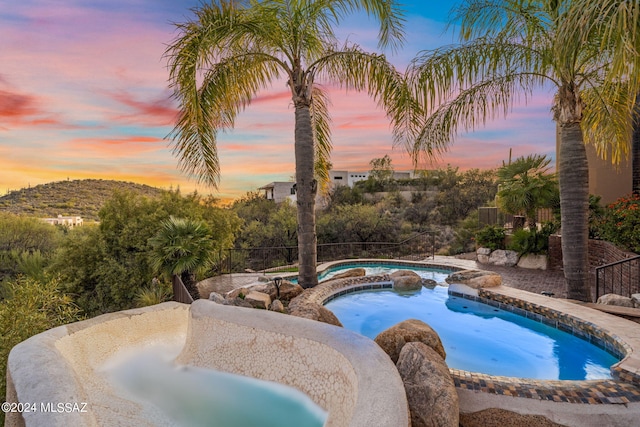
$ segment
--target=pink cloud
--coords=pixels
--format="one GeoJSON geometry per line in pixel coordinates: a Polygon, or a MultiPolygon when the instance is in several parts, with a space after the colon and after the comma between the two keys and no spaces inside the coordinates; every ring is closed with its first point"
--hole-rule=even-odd
{"type": "Polygon", "coordinates": [[[132,123],[152,127],[173,125],[178,114],[178,110],[174,106],[168,95],[153,100],[145,101],[140,100],[130,93],[122,92],[112,95],[115,100],[132,110],[130,113],[112,113],[112,120],[119,122],[132,123]]]}

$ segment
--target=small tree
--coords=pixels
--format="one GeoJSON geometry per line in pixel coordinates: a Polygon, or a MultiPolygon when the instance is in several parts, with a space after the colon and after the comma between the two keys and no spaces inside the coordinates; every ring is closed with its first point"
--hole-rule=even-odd
{"type": "Polygon", "coordinates": [[[370,178],[379,182],[383,184],[387,184],[392,180],[394,171],[392,164],[392,160],[387,154],[382,158],[376,158],[371,160],[370,163],[371,169],[369,173],[370,178]]]}
{"type": "Polygon", "coordinates": [[[199,294],[196,285],[196,273],[206,271],[213,263],[212,255],[215,248],[209,228],[205,222],[191,219],[177,218],[172,216],[161,224],[160,230],[149,241],[152,247],[149,257],[152,268],[156,271],[169,276],[179,275],[184,284],[194,299],[199,299],[199,294]]]}
{"type": "Polygon", "coordinates": [[[508,213],[517,215],[522,213],[526,216],[529,227],[532,230],[536,228],[537,209],[551,207],[553,201],[558,198],[558,186],[555,174],[548,174],[550,160],[543,155],[530,155],[526,157],[520,157],[508,164],[504,164],[497,172],[499,183],[498,197],[497,202],[500,208],[508,213]]]}

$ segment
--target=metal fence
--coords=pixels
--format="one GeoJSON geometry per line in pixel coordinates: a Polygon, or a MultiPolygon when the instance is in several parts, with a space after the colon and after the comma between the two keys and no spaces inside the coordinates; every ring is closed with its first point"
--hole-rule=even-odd
{"type": "Polygon", "coordinates": [[[596,300],[601,296],[605,294],[612,293],[629,297],[636,293],[640,293],[640,255],[601,266],[595,268],[596,282],[596,300]]]}
{"type": "MultiPolygon", "coordinates": [[[[342,259],[359,258],[384,258],[389,259],[393,258],[412,257],[419,258],[434,257],[435,251],[436,231],[425,231],[417,234],[401,242],[362,242],[326,243],[317,245],[317,259],[319,263],[342,259]]],[[[284,270],[295,265],[298,259],[298,246],[283,246],[281,247],[232,248],[221,251],[217,270],[219,274],[269,270],[273,271],[284,270]]]]}
{"type": "MultiPolygon", "coordinates": [[[[479,220],[480,226],[495,225],[499,225],[509,230],[516,228],[520,228],[524,225],[524,217],[515,216],[504,212],[495,207],[479,207],[478,210],[479,220]]],[[[554,221],[553,209],[547,208],[537,210],[536,220],[538,224],[554,221]]]]}

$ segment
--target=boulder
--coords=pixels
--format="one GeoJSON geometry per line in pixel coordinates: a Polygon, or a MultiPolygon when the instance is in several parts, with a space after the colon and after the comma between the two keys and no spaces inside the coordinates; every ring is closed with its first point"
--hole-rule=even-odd
{"type": "Polygon", "coordinates": [[[281,301],[276,299],[271,304],[270,310],[278,312],[283,313],[285,312],[285,308],[282,302],[281,301]]]}
{"type": "Polygon", "coordinates": [[[640,293],[636,293],[638,294],[632,294],[631,298],[634,304],[635,309],[636,308],[640,308],[640,293]]]}
{"type": "Polygon", "coordinates": [[[627,297],[615,294],[606,294],[599,297],[597,301],[597,304],[609,305],[616,306],[634,308],[634,303],[632,298],[627,297]]]}
{"type": "Polygon", "coordinates": [[[411,291],[420,290],[422,287],[422,278],[416,273],[412,271],[406,270],[399,270],[394,272],[389,275],[393,283],[393,288],[398,291],[411,291]]]}
{"type": "Polygon", "coordinates": [[[300,285],[285,280],[284,279],[280,286],[279,299],[278,295],[277,289],[273,281],[252,285],[247,288],[247,292],[255,291],[268,294],[272,300],[278,299],[282,301],[289,301],[302,293],[303,289],[300,285]]]}
{"type": "Polygon", "coordinates": [[[419,342],[412,342],[403,347],[397,363],[397,369],[403,381],[410,410],[412,427],[459,427],[459,402],[453,379],[445,362],[438,353],[428,346],[419,342]]]}
{"type": "Polygon", "coordinates": [[[489,259],[489,263],[498,266],[502,266],[511,267],[515,266],[518,262],[519,256],[517,252],[509,250],[496,250],[491,253],[489,259]]]}
{"type": "Polygon", "coordinates": [[[522,255],[519,260],[517,264],[519,268],[533,269],[546,270],[548,266],[548,259],[546,255],[540,254],[539,255],[533,254],[522,255]]]}
{"type": "Polygon", "coordinates": [[[445,280],[447,283],[454,284],[464,284],[474,289],[487,288],[498,286],[502,284],[502,277],[498,274],[493,272],[481,270],[462,270],[450,274],[445,280]]]}
{"type": "Polygon", "coordinates": [[[484,264],[488,264],[490,259],[489,257],[491,253],[491,249],[489,248],[478,248],[476,252],[476,258],[478,262],[484,264]]]}
{"type": "Polygon", "coordinates": [[[348,278],[357,277],[361,277],[366,275],[366,272],[364,268],[353,268],[355,269],[350,269],[346,271],[335,275],[324,281],[324,282],[332,280],[348,278]]]}
{"type": "Polygon", "coordinates": [[[438,282],[432,279],[428,279],[424,278],[421,281],[423,286],[427,288],[431,289],[435,288],[438,284],[438,282]]]}
{"type": "Polygon", "coordinates": [[[241,288],[237,288],[230,291],[225,294],[225,299],[232,300],[236,298],[244,298],[250,292],[248,289],[244,287],[239,287],[241,288]]]}
{"type": "Polygon", "coordinates": [[[301,285],[284,280],[280,287],[280,299],[284,301],[290,301],[301,294],[305,290],[301,285]]]}
{"type": "Polygon", "coordinates": [[[393,326],[381,332],[374,340],[390,357],[394,363],[397,362],[402,349],[408,342],[420,342],[428,346],[438,353],[443,360],[446,358],[446,353],[439,336],[429,325],[419,320],[413,319],[408,319],[393,326]]]}
{"type": "Polygon", "coordinates": [[[271,299],[269,295],[265,293],[261,292],[254,291],[250,291],[248,295],[245,296],[244,300],[249,303],[252,307],[262,309],[269,309],[271,303],[271,299]]]}
{"type": "Polygon", "coordinates": [[[323,306],[315,303],[297,303],[289,306],[288,311],[289,314],[295,316],[309,319],[326,323],[333,325],[342,327],[341,323],[335,315],[335,314],[323,306]]]}
{"type": "Polygon", "coordinates": [[[225,298],[220,294],[216,292],[211,292],[208,299],[211,301],[212,301],[219,304],[223,304],[225,300],[225,298]]]}
{"type": "Polygon", "coordinates": [[[235,298],[227,298],[223,301],[223,305],[235,306],[240,307],[253,308],[253,306],[248,302],[241,298],[237,297],[235,298]]]}

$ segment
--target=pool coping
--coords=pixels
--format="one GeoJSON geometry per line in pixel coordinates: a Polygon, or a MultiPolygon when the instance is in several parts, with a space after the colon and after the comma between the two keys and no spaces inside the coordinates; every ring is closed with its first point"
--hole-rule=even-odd
{"type": "MultiPolygon", "coordinates": [[[[637,349],[640,349],[640,328],[633,322],[568,301],[540,295],[502,285],[497,287],[477,290],[463,285],[449,285],[454,296],[478,300],[545,323],[589,341],[615,355],[622,356],[622,360],[611,367],[613,379],[603,380],[542,380],[490,375],[449,368],[456,387],[463,390],[546,401],[585,404],[626,404],[640,402],[640,358],[637,349]]],[[[369,289],[392,288],[392,283],[388,274],[329,280],[322,282],[311,291],[301,295],[306,301],[322,304],[344,294],[369,289]]],[[[322,270],[338,265],[381,263],[442,269],[450,271],[457,271],[465,268],[433,262],[416,262],[389,260],[350,260],[327,263],[322,270]]]]}

